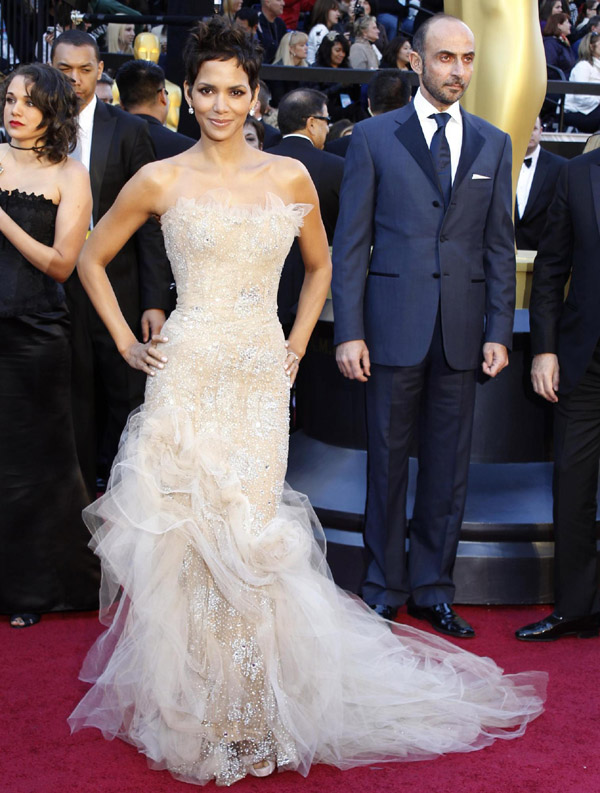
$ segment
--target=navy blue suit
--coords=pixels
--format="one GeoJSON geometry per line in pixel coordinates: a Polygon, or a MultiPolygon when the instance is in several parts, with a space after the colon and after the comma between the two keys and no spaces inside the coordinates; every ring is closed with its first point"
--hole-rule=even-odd
{"type": "Polygon", "coordinates": [[[417,606],[429,606],[454,600],[452,573],[464,510],[469,459],[476,371],[481,362],[483,341],[511,345],[515,287],[515,266],[511,201],[511,144],[508,136],[483,120],[462,111],[463,135],[461,154],[447,211],[419,119],[412,104],[360,123],[354,129],[346,158],[333,254],[333,291],[336,344],[364,338],[369,349],[372,373],[366,388],[369,464],[365,533],[368,567],[362,595],[369,603],[399,606],[410,596],[417,606]],[[408,454],[417,423],[419,439],[419,475],[415,508],[411,523],[409,560],[405,557],[408,454]]]}

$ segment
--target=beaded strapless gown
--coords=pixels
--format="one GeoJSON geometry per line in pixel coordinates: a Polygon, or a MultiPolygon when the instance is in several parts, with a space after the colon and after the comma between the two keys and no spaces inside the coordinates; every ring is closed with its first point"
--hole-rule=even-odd
{"type": "Polygon", "coordinates": [[[178,287],[178,302],[164,329],[168,365],[148,382],[144,407],[130,417],[105,495],[84,513],[103,567],[102,616],[110,625],[88,654],[81,677],[94,684],[69,719],[73,729],[95,725],[108,737],[117,736],[137,746],[155,768],[165,768],[184,782],[230,784],[245,776],[252,764],[271,757],[280,770],[295,769],[304,774],[317,761],[345,768],[374,761],[423,759],[445,753],[478,749],[498,738],[516,738],[542,710],[545,674],[504,675],[492,660],[472,655],[438,637],[402,625],[391,628],[360,601],[335,587],[325,562],[323,535],[306,498],[283,486],[287,460],[289,383],[283,367],[286,352],[276,309],[277,286],[284,259],[309,207],[285,204],[270,194],[262,206],[234,206],[220,191],[199,199],[182,199],[162,217],[165,242],[178,287]]]}

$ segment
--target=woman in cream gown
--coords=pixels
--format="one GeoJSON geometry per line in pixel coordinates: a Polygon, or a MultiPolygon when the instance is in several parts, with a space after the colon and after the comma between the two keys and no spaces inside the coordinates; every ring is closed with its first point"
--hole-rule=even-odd
{"type": "Polygon", "coordinates": [[[294,769],[306,775],[314,762],[345,768],[374,761],[423,759],[444,753],[478,749],[498,738],[516,738],[542,710],[545,676],[536,672],[507,676],[489,659],[479,658],[427,633],[386,622],[334,585],[325,561],[321,531],[305,498],[283,486],[287,460],[289,388],[327,294],[330,275],[328,249],[313,185],[300,163],[261,152],[244,143],[243,124],[258,91],[258,61],[251,42],[218,17],[199,26],[186,47],[186,97],[202,128],[202,140],[182,155],[144,167],[126,187],[90,237],[79,262],[80,277],[125,359],[149,374],[144,407],[130,417],[105,495],[84,513],[103,567],[102,618],[108,626],[85,660],[82,678],[94,684],[69,718],[72,727],[97,726],[106,737],[120,737],[144,752],[153,768],[165,768],[185,782],[229,785],[247,775],[294,769]],[[178,291],[178,304],[160,334],[142,346],[124,321],[105,275],[105,266],[138,226],[152,215],[160,217],[178,291]],[[298,232],[306,271],[296,322],[286,343],[276,317],[277,282],[288,250],[298,232]]]}

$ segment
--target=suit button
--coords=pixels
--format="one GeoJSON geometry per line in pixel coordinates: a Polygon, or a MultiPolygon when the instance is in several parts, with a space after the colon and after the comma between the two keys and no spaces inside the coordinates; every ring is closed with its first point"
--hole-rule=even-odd
{"type": "Polygon", "coordinates": [[[444,242],[448,240],[447,235],[446,237],[445,235],[440,237],[440,242],[444,242]]]}
{"type": "Polygon", "coordinates": [[[440,278],[440,274],[438,273],[433,273],[432,275],[434,279],[438,279],[440,278]]]}
{"type": "Polygon", "coordinates": [[[438,208],[441,206],[440,202],[436,200],[435,199],[432,203],[433,207],[438,208]]]}
{"type": "Polygon", "coordinates": [[[446,272],[444,272],[443,275],[445,277],[449,277],[450,274],[446,272]]]}

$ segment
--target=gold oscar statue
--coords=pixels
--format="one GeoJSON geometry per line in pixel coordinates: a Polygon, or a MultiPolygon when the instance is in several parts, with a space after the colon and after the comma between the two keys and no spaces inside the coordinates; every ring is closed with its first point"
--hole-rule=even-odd
{"type": "MultiPolygon", "coordinates": [[[[150,61],[158,64],[159,57],[161,50],[159,39],[155,34],[147,32],[142,32],[136,36],[134,43],[134,54],[136,59],[150,61]]],[[[173,131],[177,131],[182,98],[182,89],[177,85],[168,80],[165,80],[165,87],[168,92],[169,106],[166,123],[166,126],[173,131]]]]}
{"type": "MultiPolygon", "coordinates": [[[[509,134],[513,148],[513,202],[515,197],[517,180],[535,120],[541,109],[546,92],[546,63],[540,28],[537,0],[445,0],[444,10],[465,22],[474,33],[476,44],[475,68],[470,86],[461,103],[467,111],[480,116],[509,134]]],[[[517,270],[517,307],[527,306],[530,287],[530,274],[533,256],[518,257],[517,270]]]]}

